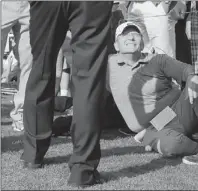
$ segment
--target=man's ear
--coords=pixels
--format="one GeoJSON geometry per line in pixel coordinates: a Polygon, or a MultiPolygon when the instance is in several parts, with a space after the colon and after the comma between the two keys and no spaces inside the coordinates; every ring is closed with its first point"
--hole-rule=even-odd
{"type": "Polygon", "coordinates": [[[114,47],[117,52],[119,52],[118,44],[116,40],[114,43],[114,47]]]}

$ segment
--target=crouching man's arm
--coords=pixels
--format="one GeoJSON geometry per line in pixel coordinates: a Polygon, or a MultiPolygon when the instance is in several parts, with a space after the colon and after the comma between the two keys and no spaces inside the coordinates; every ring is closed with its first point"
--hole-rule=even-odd
{"type": "Polygon", "coordinates": [[[174,79],[180,84],[184,81],[185,83],[186,81],[186,90],[185,88],[186,94],[186,100],[189,96],[190,103],[192,104],[194,99],[197,99],[198,97],[198,74],[195,74],[195,70],[194,66],[183,63],[170,57],[166,55],[161,55],[161,60],[159,60],[161,71],[162,72],[164,73],[166,77],[170,77],[174,79]]]}
{"type": "Polygon", "coordinates": [[[195,73],[194,71],[194,67],[191,65],[181,62],[166,55],[158,55],[158,60],[157,62],[159,63],[160,69],[162,73],[163,74],[167,77],[173,78],[175,80],[181,85],[182,82],[186,82],[187,81],[189,76],[195,73]]]}

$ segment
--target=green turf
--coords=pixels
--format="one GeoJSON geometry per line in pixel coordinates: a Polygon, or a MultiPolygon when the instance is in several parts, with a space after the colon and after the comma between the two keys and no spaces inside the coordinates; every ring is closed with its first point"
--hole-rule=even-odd
{"type": "MultiPolygon", "coordinates": [[[[198,167],[186,165],[181,162],[181,158],[164,158],[156,153],[146,153],[141,145],[135,143],[132,137],[123,137],[116,131],[106,131],[108,132],[103,132],[101,140],[102,156],[98,169],[105,181],[103,184],[87,188],[89,190],[108,190],[112,189],[119,190],[177,190],[198,190],[198,167]]],[[[2,190],[61,190],[76,190],[77,188],[67,186],[67,180],[69,175],[69,171],[67,163],[72,152],[72,146],[70,138],[53,138],[52,141],[51,146],[46,155],[45,160],[46,165],[44,169],[32,170],[23,169],[22,164],[19,159],[23,149],[22,140],[22,133],[13,132],[11,126],[11,122],[8,115],[12,105],[6,99],[2,99],[2,133],[2,140],[1,144],[2,148],[1,165],[1,181],[2,190]]]]}

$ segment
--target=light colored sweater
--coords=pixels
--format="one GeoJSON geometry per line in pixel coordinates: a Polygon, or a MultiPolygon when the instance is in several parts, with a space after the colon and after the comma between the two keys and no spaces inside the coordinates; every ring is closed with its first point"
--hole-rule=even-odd
{"type": "Polygon", "coordinates": [[[145,59],[137,63],[135,67],[125,64],[121,66],[119,63],[120,61],[119,54],[109,56],[107,75],[107,88],[112,94],[114,99],[117,106],[128,126],[132,131],[138,132],[150,125],[150,121],[161,111],[167,106],[171,106],[179,97],[181,93],[179,87],[172,83],[172,78],[176,80],[180,85],[182,81],[186,81],[189,74],[194,73],[193,67],[184,63],[178,61],[166,55],[159,54],[152,57],[148,55],[145,59]]]}

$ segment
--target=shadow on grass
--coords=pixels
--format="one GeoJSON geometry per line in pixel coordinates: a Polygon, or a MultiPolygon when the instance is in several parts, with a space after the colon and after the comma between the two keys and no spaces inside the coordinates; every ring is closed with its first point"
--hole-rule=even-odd
{"type": "MultiPolygon", "coordinates": [[[[104,129],[102,132],[101,137],[101,141],[102,139],[105,140],[114,140],[118,138],[124,138],[128,136],[126,135],[125,135],[119,132],[118,129],[120,128],[111,128],[107,129],[104,129]]],[[[132,136],[131,134],[130,136],[132,136]]]]}
{"type": "MultiPolygon", "coordinates": [[[[18,151],[24,148],[23,147],[22,143],[23,135],[20,134],[20,135],[11,136],[7,137],[2,137],[1,139],[2,143],[1,148],[2,148],[2,152],[13,151],[18,151]]],[[[13,99],[12,96],[7,96],[3,95],[1,99],[2,103],[1,106],[1,125],[4,126],[8,126],[12,124],[12,121],[10,117],[10,112],[13,108],[14,107],[13,104],[10,103],[10,100],[13,99]]],[[[103,130],[101,137],[101,139],[108,140],[113,140],[122,137],[126,137],[126,136],[120,133],[119,134],[118,127],[104,129],[103,130]]],[[[71,142],[71,139],[67,137],[58,137],[52,139],[51,145],[60,144],[71,142]]]]}
{"type": "Polygon", "coordinates": [[[1,125],[4,126],[8,126],[12,124],[12,121],[1,121],[1,125]]]}
{"type": "MultiPolygon", "coordinates": [[[[121,156],[127,154],[140,154],[145,153],[144,147],[140,146],[129,146],[125,147],[119,147],[113,148],[102,150],[102,158],[103,158],[115,155],[116,156],[121,156]]],[[[71,155],[66,155],[68,156],[62,156],[52,157],[46,158],[46,162],[45,163],[49,165],[50,164],[59,164],[66,163],[68,162],[71,155]]]]}
{"type": "MultiPolygon", "coordinates": [[[[3,154],[3,152],[12,151],[18,151],[22,149],[23,149],[23,134],[18,135],[20,136],[15,135],[15,136],[2,137],[1,140],[1,150],[3,154]]],[[[101,139],[110,140],[116,139],[120,137],[125,137],[127,136],[123,135],[116,130],[104,130],[106,131],[102,133],[101,139]]],[[[52,145],[61,144],[70,143],[71,141],[71,137],[66,137],[66,136],[64,137],[60,137],[52,138],[51,143],[51,147],[52,145]]],[[[4,124],[6,123],[7,125],[11,122],[3,122],[4,124]]]]}
{"type": "Polygon", "coordinates": [[[127,167],[117,171],[103,172],[101,172],[101,174],[106,180],[106,182],[121,179],[119,178],[126,177],[131,178],[148,173],[153,172],[160,169],[164,168],[166,166],[176,166],[180,164],[181,164],[181,158],[167,158],[163,157],[161,158],[153,159],[151,162],[143,165],[139,165],[130,167],[127,167]]]}
{"type": "MultiPolygon", "coordinates": [[[[16,136],[2,137],[1,140],[1,151],[2,153],[10,151],[18,151],[23,149],[23,135],[18,135],[20,136],[16,136]]],[[[70,141],[72,140],[68,137],[59,137],[57,138],[52,138],[51,142],[51,146],[53,145],[60,144],[64,144],[72,142],[70,141]]]]}
{"type": "MultiPolygon", "coordinates": [[[[141,175],[159,170],[165,167],[166,166],[176,166],[180,164],[181,162],[181,158],[174,158],[176,157],[168,158],[163,157],[155,159],[154,159],[150,162],[146,164],[134,166],[132,167],[127,167],[117,171],[104,172],[101,172],[102,177],[105,182],[107,182],[120,179],[120,178],[125,177],[132,178],[141,175]]],[[[124,148],[119,147],[111,149],[108,149],[102,150],[102,158],[108,157],[114,155],[119,156],[127,154],[140,154],[145,153],[144,147],[138,146],[133,146],[129,147],[122,147],[124,148]]],[[[69,160],[71,155],[70,155],[65,156],[51,157],[45,159],[45,163],[46,165],[68,163],[69,160]]]]}

